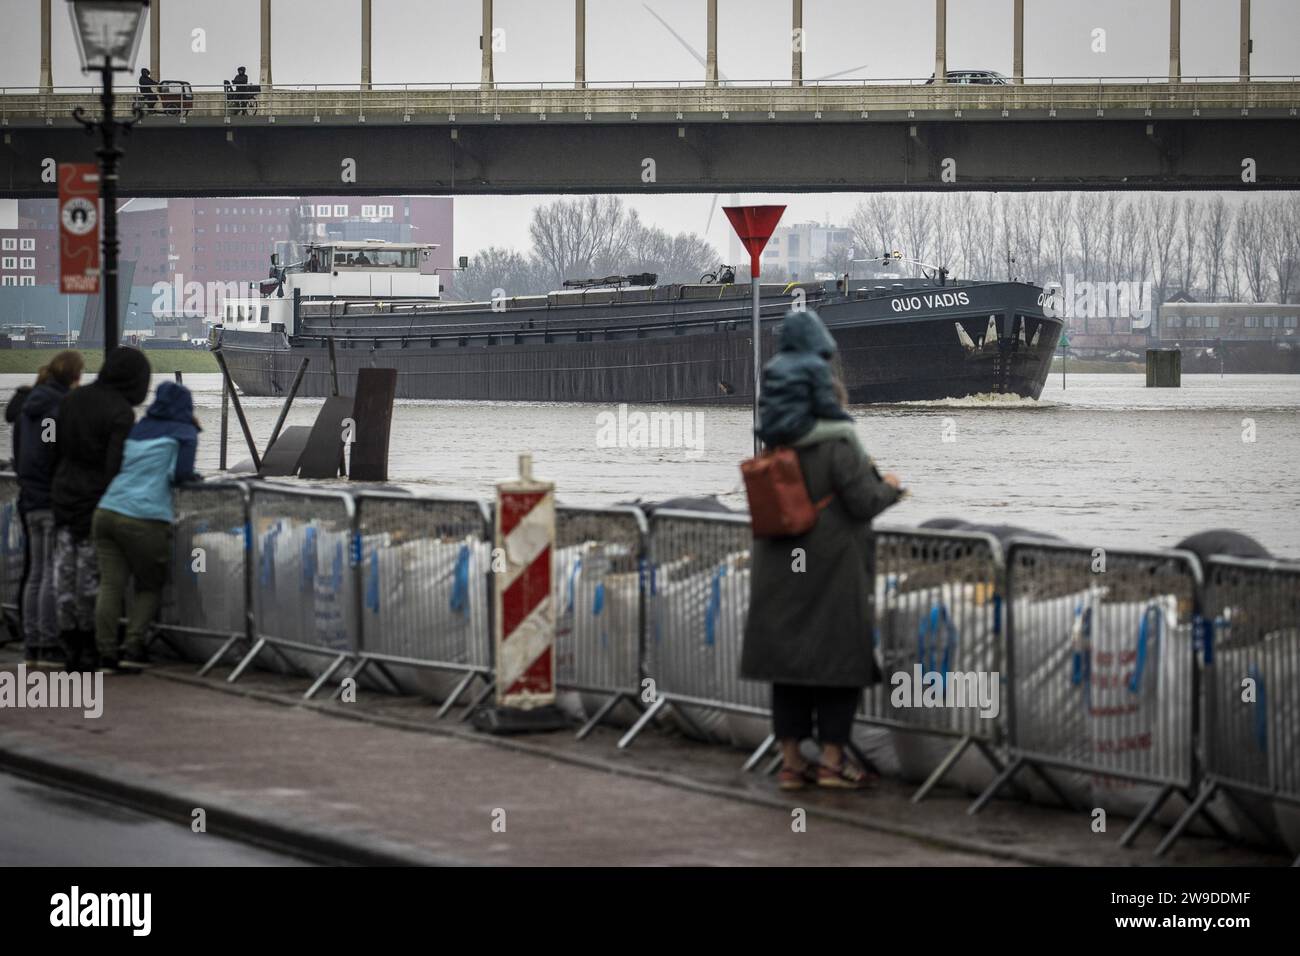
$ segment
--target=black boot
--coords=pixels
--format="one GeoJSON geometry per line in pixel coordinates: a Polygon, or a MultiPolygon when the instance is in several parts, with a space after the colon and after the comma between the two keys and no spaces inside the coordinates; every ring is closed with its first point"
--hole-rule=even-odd
{"type": "Polygon", "coordinates": [[[70,672],[80,670],[82,665],[83,655],[81,643],[81,632],[75,631],[60,631],[58,639],[66,654],[67,668],[70,672]]]}
{"type": "Polygon", "coordinates": [[[76,632],[80,658],[80,669],[87,672],[93,672],[98,668],[99,664],[95,635],[93,630],[76,632]]]}

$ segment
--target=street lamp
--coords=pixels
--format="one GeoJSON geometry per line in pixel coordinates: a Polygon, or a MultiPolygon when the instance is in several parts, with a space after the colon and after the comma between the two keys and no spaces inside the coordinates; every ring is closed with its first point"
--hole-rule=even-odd
{"type": "Polygon", "coordinates": [[[105,354],[117,345],[119,332],[117,291],[119,246],[116,214],[118,162],[123,152],[115,144],[117,127],[127,130],[143,115],[137,108],[132,119],[119,123],[114,118],[113,72],[133,70],[150,0],[69,0],[69,10],[83,72],[99,71],[102,79],[101,117],[98,122],[86,120],[81,106],[73,110],[73,117],[92,134],[98,128],[102,145],[96,152],[100,165],[100,193],[103,209],[103,301],[105,354]]]}

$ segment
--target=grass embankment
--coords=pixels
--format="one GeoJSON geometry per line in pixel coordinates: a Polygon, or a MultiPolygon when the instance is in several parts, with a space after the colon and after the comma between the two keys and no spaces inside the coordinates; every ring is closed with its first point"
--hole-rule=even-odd
{"type": "MultiPolygon", "coordinates": [[[[1072,372],[1083,374],[1090,373],[1145,373],[1145,365],[1140,362],[1127,362],[1103,360],[1086,360],[1070,358],[1065,366],[1067,376],[1072,372]]],[[[1061,360],[1058,356],[1053,359],[1051,370],[1057,374],[1061,372],[1061,360]]]]}
{"type": "MultiPolygon", "coordinates": [[[[219,369],[212,353],[204,349],[188,349],[173,349],[144,350],[153,370],[156,374],[165,374],[177,371],[184,373],[218,373],[219,369]]],[[[0,349],[0,373],[27,374],[35,375],[39,368],[47,363],[60,349],[0,349]]],[[[97,372],[103,357],[102,349],[83,349],[82,353],[85,360],[86,372],[97,372]]]]}

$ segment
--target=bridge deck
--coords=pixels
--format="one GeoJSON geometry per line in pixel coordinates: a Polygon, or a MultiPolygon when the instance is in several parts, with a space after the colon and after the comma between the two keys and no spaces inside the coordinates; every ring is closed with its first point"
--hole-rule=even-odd
{"type": "MultiPolygon", "coordinates": [[[[149,115],[151,125],[170,122],[265,123],[272,117],[333,124],[357,122],[461,122],[542,119],[559,122],[768,118],[789,121],[836,119],[896,121],[901,118],[1093,118],[1113,115],[1296,116],[1300,107],[1300,82],[1293,77],[1239,82],[1189,80],[1182,82],[1028,82],[1022,85],[930,85],[916,82],[789,86],[778,84],[710,86],[681,84],[570,88],[497,84],[487,90],[478,85],[278,87],[256,93],[252,111],[245,116],[240,99],[219,88],[193,87],[191,103],[182,111],[149,115]]],[[[43,92],[36,89],[0,89],[0,125],[72,125],[71,112],[78,106],[95,115],[99,110],[98,92],[91,87],[61,88],[43,92]]],[[[137,92],[129,85],[117,99],[118,114],[128,117],[137,92]]],[[[175,96],[163,96],[163,107],[174,108],[175,96]]]]}

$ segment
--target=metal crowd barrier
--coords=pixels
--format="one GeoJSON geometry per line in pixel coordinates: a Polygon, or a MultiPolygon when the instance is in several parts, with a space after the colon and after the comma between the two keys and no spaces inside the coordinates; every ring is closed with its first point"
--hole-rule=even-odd
{"type": "Polygon", "coordinates": [[[1200,810],[1221,790],[1267,839],[1275,835],[1267,820],[1261,820],[1258,804],[1272,801],[1300,809],[1300,565],[1215,556],[1205,564],[1199,623],[1200,667],[1203,714],[1201,729],[1204,774],[1199,795],[1155,850],[1159,854],[1168,849],[1200,810]]]}
{"type": "Polygon", "coordinates": [[[17,507],[19,490],[16,474],[0,472],[0,607],[13,640],[21,640],[22,636],[19,632],[18,612],[25,550],[25,539],[22,519],[17,507]]]}
{"type": "Polygon", "coordinates": [[[346,492],[302,489],[257,482],[250,490],[249,518],[252,625],[252,647],[226,679],[233,683],[268,646],[292,669],[317,674],[303,698],[311,699],[344,663],[357,660],[360,648],[360,591],[358,587],[354,498],[346,492]],[[327,659],[322,670],[318,659],[327,659]]]}
{"type": "Polygon", "coordinates": [[[749,590],[751,532],[747,515],[724,515],[665,509],[656,511],[649,521],[649,602],[644,652],[644,673],[653,703],[618,742],[620,748],[628,747],[640,732],[668,707],[698,736],[706,740],[716,738],[700,721],[711,722],[723,711],[761,716],[769,714],[769,686],[739,679],[739,662],[749,590]]]}
{"type": "Polygon", "coordinates": [[[359,660],[349,676],[359,677],[372,666],[400,693],[405,689],[398,674],[412,668],[457,674],[457,681],[444,698],[437,716],[444,716],[476,679],[485,685],[466,710],[466,718],[493,689],[490,616],[490,513],[485,502],[476,499],[462,500],[421,498],[395,493],[365,492],[356,496],[357,544],[362,594],[360,622],[359,660]]]}
{"type": "MultiPolygon", "coordinates": [[[[1074,789],[1090,788],[1092,807],[1113,797],[1117,783],[1150,785],[1154,790],[1119,843],[1128,845],[1174,791],[1193,803],[1194,767],[1193,613],[1201,577],[1197,559],[1187,552],[1093,549],[1036,540],[1013,540],[1006,559],[1008,645],[1006,666],[1012,677],[1008,703],[1010,764],[968,809],[974,814],[1023,769],[1030,768],[1067,807],[1077,803],[1045,768],[1075,773],[1074,789]]],[[[1220,833],[1224,830],[1202,807],[1200,811],[1220,833]]]]}
{"type": "Polygon", "coordinates": [[[556,623],[556,665],[557,687],[580,694],[586,721],[576,736],[582,740],[624,700],[640,711],[641,654],[646,612],[644,598],[645,544],[649,532],[644,514],[635,507],[578,508],[561,506],[556,509],[556,540],[552,581],[556,623]]]}
{"type": "Polygon", "coordinates": [[[236,644],[247,640],[249,632],[249,579],[246,566],[250,545],[248,517],[249,492],[245,485],[232,481],[187,484],[177,489],[174,496],[176,520],[173,533],[173,551],[160,614],[152,632],[183,657],[205,661],[200,676],[218,664],[236,644]],[[203,652],[213,638],[223,641],[215,654],[203,652]]]}
{"type": "Polygon", "coordinates": [[[876,533],[876,632],[873,636],[883,680],[865,692],[859,718],[863,722],[902,731],[955,740],[949,750],[942,754],[912,800],[918,803],[950,772],[971,746],[990,764],[995,775],[1005,768],[996,751],[1005,738],[1005,698],[1010,676],[1006,671],[1002,602],[1003,559],[999,542],[989,534],[918,529],[879,529],[876,533]],[[894,705],[896,682],[901,705],[894,705]]]}

